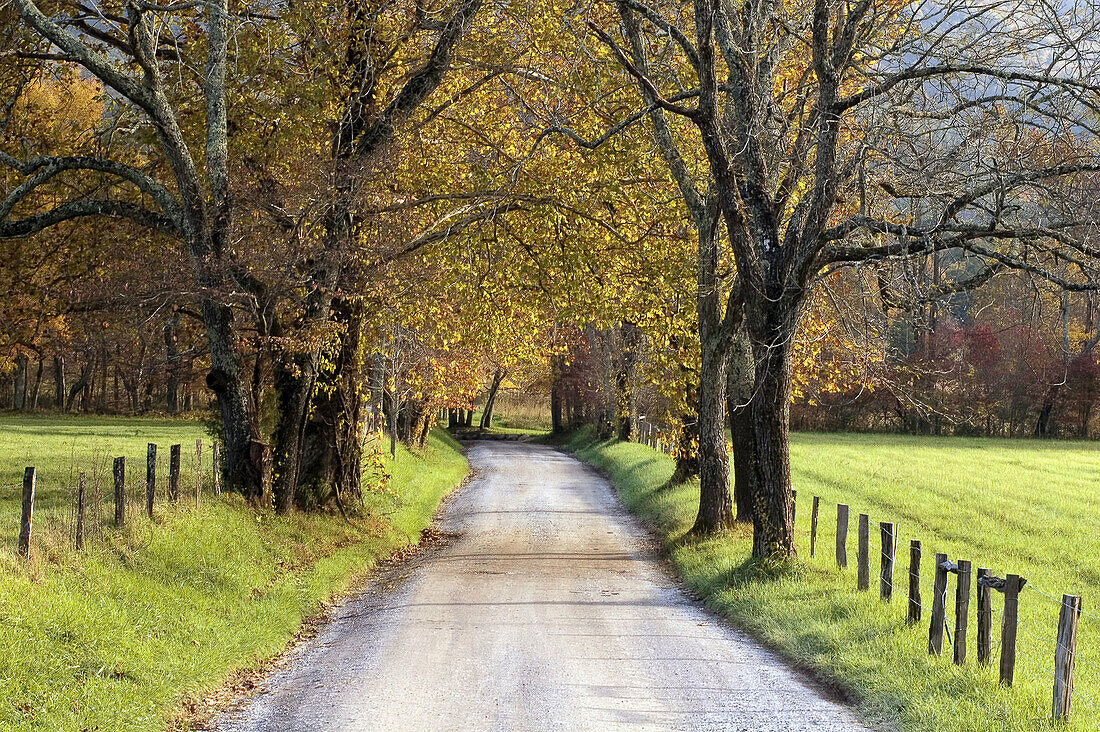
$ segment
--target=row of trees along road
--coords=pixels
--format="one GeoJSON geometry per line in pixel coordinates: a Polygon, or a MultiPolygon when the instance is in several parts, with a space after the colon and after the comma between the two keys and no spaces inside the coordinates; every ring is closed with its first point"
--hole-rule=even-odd
{"type": "Polygon", "coordinates": [[[91,4],[10,0],[0,6],[2,101],[0,239],[36,284],[33,297],[11,303],[13,359],[63,330],[85,304],[177,314],[202,326],[192,359],[203,364],[220,415],[229,484],[257,503],[263,499],[265,445],[274,453],[274,505],[281,511],[354,497],[359,490],[363,424],[369,410],[383,411],[407,439],[424,432],[424,415],[437,408],[465,408],[478,389],[550,356],[557,377],[569,366],[565,346],[583,339],[613,383],[606,422],[628,436],[638,380],[661,374],[664,406],[683,431],[677,473],[701,475],[697,532],[721,531],[738,517],[752,519],[757,557],[793,555],[788,436],[795,361],[814,360],[797,336],[820,325],[810,308],[826,283],[902,268],[908,260],[946,253],[962,273],[920,294],[930,300],[982,286],[1004,270],[1021,271],[1070,292],[1097,288],[1091,186],[1097,166],[1097,10],[1026,2],[856,0],[640,2],[327,2],[251,4],[211,0],[160,5],[138,0],[91,4]],[[79,291],[107,271],[129,283],[125,299],[79,291]],[[82,105],[43,105],[43,95],[82,89],[82,105]],[[725,436],[726,420],[733,434],[736,510],[731,492],[725,436]]]}

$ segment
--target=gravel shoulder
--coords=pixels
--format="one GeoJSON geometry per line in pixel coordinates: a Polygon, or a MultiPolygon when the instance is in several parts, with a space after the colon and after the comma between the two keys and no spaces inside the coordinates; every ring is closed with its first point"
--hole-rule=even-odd
{"type": "Polygon", "coordinates": [[[590,730],[624,729],[838,731],[866,729],[847,707],[831,698],[771,652],[722,623],[684,594],[657,556],[649,536],[622,507],[609,484],[573,458],[545,446],[504,441],[474,443],[467,457],[478,476],[446,503],[438,524],[449,540],[381,573],[358,594],[339,606],[317,636],[294,650],[257,696],[215,721],[214,729],[224,732],[339,730],[590,730]]]}

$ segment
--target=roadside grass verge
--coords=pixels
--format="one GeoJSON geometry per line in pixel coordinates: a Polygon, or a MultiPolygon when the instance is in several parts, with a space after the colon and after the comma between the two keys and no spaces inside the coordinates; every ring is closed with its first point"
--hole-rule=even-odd
{"type": "MultiPolygon", "coordinates": [[[[668,557],[685,582],[716,610],[800,666],[849,693],[868,722],[877,728],[945,732],[1049,729],[1054,650],[1059,604],[1036,592],[1035,587],[1058,598],[1063,592],[1083,595],[1084,610],[1100,616],[1100,492],[1100,446],[1086,442],[1047,442],[845,434],[793,434],[791,475],[798,494],[796,520],[797,563],[769,570],[751,562],[751,527],[740,527],[714,539],[696,540],[687,535],[697,512],[698,481],[666,488],[673,469],[673,459],[638,444],[596,441],[587,429],[571,436],[565,447],[610,475],[625,504],[663,538],[668,557]],[[1001,595],[994,594],[994,668],[980,669],[975,662],[976,602],[971,599],[968,660],[964,666],[953,666],[948,639],[943,658],[926,654],[934,553],[992,568],[994,574],[1019,573],[1033,585],[1021,594],[1016,683],[1008,690],[997,681],[1001,595]],[[887,605],[878,596],[879,521],[900,523],[894,599],[887,605]],[[922,540],[923,621],[911,627],[905,624],[909,540],[922,540]],[[855,590],[855,528],[859,512],[870,515],[872,590],[863,594],[855,590]],[[836,502],[851,505],[847,570],[835,567],[836,502]],[[809,559],[810,508],[814,493],[822,498],[816,557],[809,559]]],[[[1065,730],[1100,730],[1100,618],[1081,616],[1072,720],[1065,730]]],[[[948,583],[948,624],[954,626],[954,579],[948,583]]]]}
{"type": "MultiPolygon", "coordinates": [[[[4,535],[0,559],[0,730],[163,730],[166,726],[187,727],[184,705],[219,686],[233,671],[257,667],[283,650],[306,620],[381,559],[415,541],[430,523],[441,498],[463,480],[468,468],[456,442],[435,430],[419,454],[402,449],[385,464],[392,477],[386,491],[368,494],[364,511],[349,522],[332,515],[298,514],[287,517],[251,510],[235,495],[215,499],[207,491],[199,508],[182,499],[178,506],[158,505],[154,523],[134,511],[124,531],[106,527],[84,552],[75,552],[64,533],[51,533],[48,523],[34,543],[29,561],[18,558],[4,535]]],[[[0,420],[0,465],[4,484],[12,473],[10,464],[48,464],[67,466],[75,444],[95,439],[111,454],[143,455],[146,441],[193,443],[202,434],[198,423],[55,419],[0,420]]]]}

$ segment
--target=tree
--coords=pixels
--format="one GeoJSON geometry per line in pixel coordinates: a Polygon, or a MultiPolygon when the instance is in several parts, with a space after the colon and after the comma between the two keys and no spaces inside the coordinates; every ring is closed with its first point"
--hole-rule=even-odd
{"type": "MultiPolygon", "coordinates": [[[[1095,21],[1087,15],[1052,23],[1053,9],[1022,2],[979,4],[949,0],[929,6],[874,0],[810,0],[806,3],[752,2],[737,5],[698,0],[689,7],[621,0],[619,31],[627,48],[594,23],[590,27],[638,87],[652,121],[671,114],[690,123],[709,170],[708,197],[693,207],[708,237],[700,250],[699,273],[718,270],[718,225],[736,266],[736,279],[720,282],[700,276],[701,383],[724,382],[720,355],[742,324],[751,344],[755,371],[751,398],[754,556],[780,558],[794,555],[788,442],[793,345],[801,317],[823,272],[859,262],[961,248],[996,263],[1036,272],[1069,289],[1096,286],[1091,247],[1070,235],[1073,222],[1055,219],[1036,222],[1025,200],[1042,195],[1045,184],[1097,168],[1094,154],[1082,146],[1073,160],[1048,165],[1026,150],[990,130],[1049,130],[1076,137],[1093,133],[1082,121],[1095,108],[1097,87],[1088,80],[1097,62],[1079,49],[1081,38],[1097,39],[1095,21]],[[950,172],[931,180],[909,151],[923,150],[950,172]],[[1058,275],[1049,265],[1057,257],[1070,258],[1080,275],[1074,282],[1058,275]],[[643,52],[653,47],[663,53],[661,66],[644,64],[643,52]],[[1018,19],[1009,27],[1000,22],[1006,12],[1018,19]],[[1037,63],[1049,53],[1056,61],[1046,68],[1037,63]]],[[[714,436],[720,411],[700,396],[701,451],[725,449],[714,436]]],[[[671,170],[685,167],[671,158],[671,170]]]]}

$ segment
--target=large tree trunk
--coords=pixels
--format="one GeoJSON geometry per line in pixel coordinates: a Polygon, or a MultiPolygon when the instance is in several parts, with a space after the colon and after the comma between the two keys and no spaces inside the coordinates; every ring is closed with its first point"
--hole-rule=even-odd
{"type": "Polygon", "coordinates": [[[300,353],[292,355],[283,354],[273,360],[273,386],[278,402],[278,417],[272,437],[274,466],[273,495],[275,510],[280,513],[287,513],[292,509],[299,485],[308,413],[315,386],[317,361],[313,353],[300,353]]]}
{"type": "MultiPolygon", "coordinates": [[[[295,499],[300,507],[306,508],[335,502],[341,510],[361,500],[362,435],[364,391],[362,344],[364,312],[360,304],[339,297],[332,300],[333,316],[340,328],[340,341],[333,354],[334,364],[333,374],[322,377],[326,387],[315,389],[312,415],[306,423],[303,454],[295,499]]],[[[391,424],[391,440],[396,426],[394,418],[391,424]]]]}
{"type": "Polygon", "coordinates": [[[755,365],[751,343],[746,330],[742,326],[732,339],[727,368],[727,411],[733,447],[734,498],[736,509],[736,522],[752,521],[752,502],[755,491],[755,455],[752,416],[749,404],[754,393],[755,365]]]}
{"type": "Polygon", "coordinates": [[[699,508],[693,531],[705,535],[727,528],[734,523],[733,503],[730,492],[728,455],[725,434],[725,387],[726,349],[720,347],[713,333],[704,331],[698,400],[699,460],[700,491],[699,508]]]}
{"type": "Polygon", "coordinates": [[[263,502],[267,467],[263,461],[269,449],[260,443],[257,414],[252,401],[250,387],[244,375],[244,367],[236,347],[237,338],[232,326],[233,315],[230,306],[206,299],[202,304],[202,311],[210,352],[211,368],[206,377],[206,385],[214,392],[222,426],[223,447],[222,452],[224,483],[227,489],[239,492],[251,503],[258,506],[263,502]]]}
{"type": "Polygon", "coordinates": [[[727,528],[735,522],[729,484],[729,467],[725,428],[726,363],[730,339],[722,324],[721,294],[722,289],[718,273],[718,242],[713,220],[703,222],[698,231],[698,287],[697,304],[701,353],[698,392],[699,467],[700,489],[699,509],[693,531],[705,535],[727,528]]]}
{"type": "Polygon", "coordinates": [[[797,309],[765,301],[757,304],[756,312],[747,311],[747,323],[751,330],[756,366],[754,396],[750,403],[755,459],[755,493],[752,507],[754,533],[753,556],[757,558],[780,559],[794,557],[793,528],[793,499],[791,491],[789,456],[789,409],[791,390],[791,346],[797,322],[797,309]]]}

